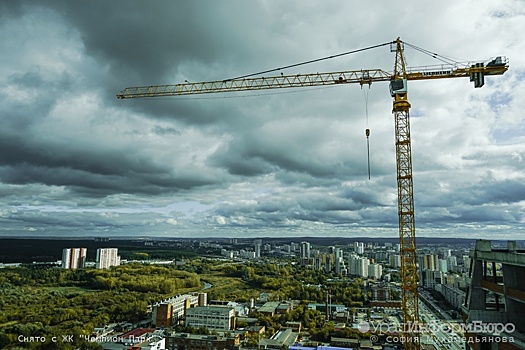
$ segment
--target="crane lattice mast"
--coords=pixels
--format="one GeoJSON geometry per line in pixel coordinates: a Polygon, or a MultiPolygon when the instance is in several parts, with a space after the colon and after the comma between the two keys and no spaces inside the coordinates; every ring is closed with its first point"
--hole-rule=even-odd
{"type": "MultiPolygon", "coordinates": [[[[403,44],[398,37],[393,47],[396,54],[393,79],[390,83],[390,89],[393,100],[393,110],[395,125],[395,133],[398,203],[399,232],[401,269],[400,268],[402,291],[402,304],[403,324],[405,328],[413,327],[418,321],[418,301],[416,253],[416,239],[415,232],[413,186],[410,128],[409,110],[411,106],[408,99],[405,61],[403,51],[403,44]]],[[[405,349],[419,349],[419,334],[412,335],[406,328],[403,333],[405,349]]]]}

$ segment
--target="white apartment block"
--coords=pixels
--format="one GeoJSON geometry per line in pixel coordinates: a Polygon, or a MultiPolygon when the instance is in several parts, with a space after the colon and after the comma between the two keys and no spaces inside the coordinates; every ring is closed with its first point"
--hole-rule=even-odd
{"type": "Polygon", "coordinates": [[[360,258],[357,265],[358,271],[359,276],[364,277],[368,277],[368,268],[370,261],[368,258],[360,258]]]}
{"type": "Polygon", "coordinates": [[[255,259],[256,257],[256,252],[254,251],[247,251],[243,249],[242,248],[239,252],[239,256],[240,258],[249,259],[255,259]]]}
{"type": "Polygon", "coordinates": [[[371,278],[379,280],[381,278],[382,274],[382,265],[378,264],[369,264],[368,267],[368,277],[371,278]]]}
{"type": "Polygon", "coordinates": [[[401,260],[400,255],[396,255],[398,254],[394,255],[390,255],[389,258],[389,265],[390,265],[397,268],[401,266],[401,260]]]}
{"type": "Polygon", "coordinates": [[[340,258],[336,258],[335,268],[335,272],[338,274],[347,275],[348,273],[348,271],[345,265],[345,264],[344,260],[342,256],[338,257],[340,258]]]}
{"type": "Polygon", "coordinates": [[[360,255],[364,254],[365,247],[363,242],[354,242],[354,252],[360,255]]]}
{"type": "Polygon", "coordinates": [[[371,261],[367,258],[360,257],[354,254],[349,257],[348,268],[348,273],[351,275],[356,275],[362,277],[368,277],[368,267],[370,262],[371,261]]]}
{"type": "Polygon", "coordinates": [[[449,269],[448,268],[448,263],[446,259],[439,259],[438,262],[438,269],[440,272],[447,273],[449,269]]]}
{"type": "Polygon", "coordinates": [[[448,257],[447,258],[447,262],[448,270],[457,271],[458,264],[457,263],[457,257],[455,256],[450,256],[448,257]]]}
{"type": "Polygon", "coordinates": [[[97,248],[96,267],[98,269],[104,269],[108,268],[112,266],[120,266],[120,257],[118,254],[118,248],[102,248],[98,249],[97,248]]]}
{"type": "Polygon", "coordinates": [[[311,251],[310,253],[311,247],[309,242],[301,242],[300,249],[300,255],[302,259],[306,259],[310,258],[310,257],[311,251]]]}

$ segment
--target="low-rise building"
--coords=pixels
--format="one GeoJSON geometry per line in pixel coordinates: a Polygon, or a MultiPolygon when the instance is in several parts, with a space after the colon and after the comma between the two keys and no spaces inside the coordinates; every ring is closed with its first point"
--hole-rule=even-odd
{"type": "Polygon", "coordinates": [[[256,325],[252,326],[249,326],[244,329],[249,333],[255,334],[262,335],[266,330],[265,326],[261,325],[256,325]]]}
{"type": "Polygon", "coordinates": [[[285,326],[282,326],[283,329],[288,328],[292,329],[293,332],[297,332],[299,333],[301,332],[302,324],[301,322],[289,321],[288,320],[285,324],[285,326]]]}
{"type": "Polygon", "coordinates": [[[235,329],[235,311],[233,307],[213,306],[196,306],[198,307],[191,308],[186,311],[185,324],[195,328],[205,327],[211,330],[231,330],[235,329]]]}
{"type": "Polygon", "coordinates": [[[240,344],[240,337],[237,333],[230,336],[206,335],[198,335],[183,333],[170,333],[166,338],[165,345],[167,350],[221,350],[230,349],[234,347],[238,347],[240,344]]]}
{"type": "MultiPolygon", "coordinates": [[[[327,305],[325,304],[313,303],[309,303],[308,305],[308,309],[316,310],[321,312],[322,313],[326,313],[327,307],[327,305]]],[[[335,304],[330,304],[329,306],[330,310],[330,314],[336,313],[338,312],[342,312],[346,310],[346,306],[345,305],[335,304]]]]}
{"type": "Polygon", "coordinates": [[[276,310],[280,304],[279,302],[268,302],[258,309],[258,311],[259,313],[264,314],[269,316],[273,316],[276,314],[276,310]]]}
{"type": "Polygon", "coordinates": [[[345,311],[339,312],[334,312],[332,316],[334,317],[335,321],[341,323],[348,324],[353,322],[353,317],[350,311],[346,310],[345,311]]]}
{"type": "Polygon", "coordinates": [[[330,343],[332,346],[346,348],[358,348],[359,346],[359,339],[344,338],[332,337],[330,343]]]}
{"type": "Polygon", "coordinates": [[[131,346],[128,350],[164,350],[165,348],[165,338],[156,334],[149,339],[131,346]]]}
{"type": "Polygon", "coordinates": [[[204,306],[207,304],[207,293],[189,293],[191,294],[177,295],[156,303],[152,307],[152,324],[157,327],[168,327],[175,324],[179,321],[183,319],[186,314],[186,310],[197,305],[204,306]]]}
{"type": "Polygon", "coordinates": [[[284,314],[288,313],[292,308],[292,305],[289,303],[280,303],[275,310],[276,313],[279,314],[284,314]]]}
{"type": "Polygon", "coordinates": [[[154,333],[153,329],[138,328],[133,330],[119,336],[119,340],[123,343],[129,345],[135,345],[141,343],[146,342],[153,339],[153,337],[158,337],[152,333],[154,333]]]}
{"type": "Polygon", "coordinates": [[[277,332],[271,338],[267,339],[261,339],[259,342],[259,346],[263,348],[272,349],[281,349],[284,347],[289,347],[294,344],[297,340],[299,333],[292,330],[292,329],[288,328],[277,332]]]}

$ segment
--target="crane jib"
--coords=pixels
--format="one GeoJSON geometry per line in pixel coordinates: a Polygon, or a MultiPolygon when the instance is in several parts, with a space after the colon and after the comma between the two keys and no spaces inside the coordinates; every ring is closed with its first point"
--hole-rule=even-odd
{"type": "MultiPolygon", "coordinates": [[[[362,85],[376,82],[396,80],[393,73],[378,69],[362,69],[362,70],[290,75],[286,75],[265,77],[191,83],[187,82],[182,84],[133,87],[127,88],[116,94],[119,99],[186,95],[257,90],[318,86],[338,84],[349,84],[356,83],[362,85]]],[[[477,87],[482,86],[482,77],[489,75],[500,75],[508,71],[508,59],[500,56],[486,64],[480,63],[467,65],[461,68],[449,66],[434,70],[428,67],[407,68],[405,79],[410,80],[440,79],[447,78],[470,77],[477,87]]]]}

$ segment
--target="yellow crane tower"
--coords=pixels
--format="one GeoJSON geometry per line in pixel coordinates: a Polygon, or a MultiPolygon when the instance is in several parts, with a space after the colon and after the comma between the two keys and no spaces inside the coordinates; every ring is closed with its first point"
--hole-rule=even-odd
{"type": "MultiPolygon", "coordinates": [[[[405,43],[398,38],[394,41],[373,47],[377,47],[390,44],[391,51],[396,53],[393,73],[378,69],[368,69],[323,73],[288,75],[255,78],[243,77],[218,81],[135,87],[128,87],[116,94],[119,99],[171,96],[286,88],[325,86],[355,83],[362,85],[374,82],[386,81],[390,82],[390,92],[393,99],[393,111],[395,126],[399,231],[401,264],[402,308],[405,342],[405,349],[420,349],[419,338],[412,333],[418,323],[418,301],[415,230],[410,128],[409,111],[411,106],[408,100],[407,81],[467,77],[478,88],[484,86],[484,76],[502,75],[509,69],[508,60],[501,56],[484,62],[464,63],[449,61],[437,66],[410,68],[405,66],[404,49],[405,43]]],[[[411,47],[436,57],[437,55],[411,45],[411,47]]]]}

